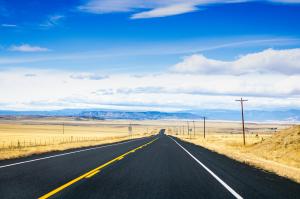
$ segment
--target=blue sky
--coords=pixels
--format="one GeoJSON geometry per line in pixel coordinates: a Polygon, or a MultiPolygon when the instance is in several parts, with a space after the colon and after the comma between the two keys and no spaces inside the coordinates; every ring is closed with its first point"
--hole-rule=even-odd
{"type": "Polygon", "coordinates": [[[135,107],[141,106],[149,108],[156,107],[160,109],[167,106],[174,110],[204,107],[213,108],[225,107],[234,108],[234,104],[219,104],[223,97],[237,97],[243,95],[254,98],[251,107],[257,109],[266,106],[272,108],[300,108],[299,98],[300,88],[295,83],[299,78],[300,16],[300,0],[252,1],[210,0],[150,0],[146,1],[136,0],[73,0],[30,0],[26,1],[16,0],[1,0],[0,5],[0,71],[3,79],[0,87],[8,90],[0,104],[0,109],[44,109],[123,105],[135,107]],[[51,91],[56,89],[51,86],[58,77],[50,79],[60,73],[59,81],[71,83],[59,93],[44,94],[39,91],[43,88],[29,89],[36,86],[35,78],[40,77],[51,91]],[[80,84],[88,86],[92,80],[101,86],[106,80],[107,87],[95,86],[85,92],[75,89],[72,93],[60,94],[73,89],[70,77],[78,77],[75,81],[81,80],[80,84]],[[18,96],[24,88],[19,85],[7,86],[7,80],[17,76],[29,90],[31,97],[18,96]],[[252,77],[263,80],[270,78],[270,82],[280,79],[287,86],[283,88],[260,82],[253,85],[252,77]],[[174,84],[172,88],[160,79],[167,78],[179,78],[194,79],[194,84],[183,84],[174,80],[168,83],[174,84]],[[223,80],[219,82],[210,82],[215,86],[208,90],[199,86],[207,78],[223,80]],[[124,95],[124,88],[130,97],[124,101],[118,100],[124,95]],[[145,82],[149,76],[155,81],[153,85],[145,82]],[[264,60],[273,60],[277,57],[282,57],[275,64],[264,60]],[[242,88],[231,88],[232,80],[242,88]],[[229,86],[219,90],[217,83],[229,86]],[[267,99],[267,104],[261,104],[259,98],[267,99]],[[135,76],[144,76],[137,82],[135,76]],[[98,91],[103,89],[107,91],[96,95],[98,91]],[[166,94],[162,98],[156,99],[162,93],[166,94]],[[210,99],[216,96],[220,99],[215,101],[210,99]],[[31,104],[43,104],[38,107],[31,104]],[[65,100],[66,104],[58,105],[65,100]],[[192,101],[186,102],[186,97],[192,101]],[[167,102],[160,102],[163,98],[167,102]]]}

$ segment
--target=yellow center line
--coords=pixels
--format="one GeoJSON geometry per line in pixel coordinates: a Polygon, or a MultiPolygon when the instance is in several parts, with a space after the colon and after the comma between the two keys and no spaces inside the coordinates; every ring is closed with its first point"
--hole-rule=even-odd
{"type": "Polygon", "coordinates": [[[124,156],[122,156],[117,159],[120,160],[124,158],[124,156]]]}
{"type": "Polygon", "coordinates": [[[85,178],[89,178],[100,172],[100,170],[98,170],[94,172],[85,177],[85,178]]]}
{"type": "Polygon", "coordinates": [[[134,152],[152,143],[158,139],[158,138],[155,139],[147,143],[129,151],[107,162],[92,170],[70,181],[59,187],[44,195],[38,198],[41,199],[46,199],[50,197],[68,187],[84,178],[89,178],[93,176],[99,172],[100,170],[109,165],[113,163],[122,159],[129,154],[134,152]]]}

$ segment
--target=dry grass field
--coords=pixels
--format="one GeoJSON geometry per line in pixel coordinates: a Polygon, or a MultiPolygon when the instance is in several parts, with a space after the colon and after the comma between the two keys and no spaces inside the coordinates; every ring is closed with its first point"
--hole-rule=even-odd
{"type": "Polygon", "coordinates": [[[22,157],[34,154],[38,154],[53,151],[63,150],[109,143],[147,136],[157,133],[158,129],[156,127],[149,125],[143,125],[139,123],[132,123],[132,133],[130,134],[128,130],[129,121],[107,121],[85,120],[75,120],[72,118],[38,118],[34,119],[30,118],[4,119],[0,119],[0,160],[22,157]]]}
{"type": "Polygon", "coordinates": [[[184,140],[204,147],[242,162],[247,163],[266,170],[271,171],[294,180],[300,183],[300,127],[287,124],[247,124],[246,139],[246,146],[244,146],[240,127],[232,123],[227,124],[231,126],[232,129],[225,127],[226,124],[218,124],[210,122],[206,125],[210,126],[206,134],[206,138],[203,137],[203,131],[196,131],[196,136],[193,135],[193,130],[189,136],[186,129],[185,135],[180,134],[174,129],[169,129],[169,133],[184,140]]]}
{"type": "Polygon", "coordinates": [[[113,120],[87,120],[72,118],[0,118],[0,160],[20,157],[53,151],[64,150],[69,149],[115,142],[152,135],[157,133],[161,128],[165,128],[167,133],[178,137],[182,139],[202,146],[235,159],[278,174],[295,180],[300,182],[300,168],[299,127],[290,128],[292,124],[256,123],[246,123],[246,146],[243,146],[241,130],[241,124],[237,122],[206,121],[206,139],[203,138],[203,121],[189,122],[190,134],[187,134],[187,122],[179,120],[139,121],[113,120]],[[133,129],[131,136],[128,131],[128,127],[131,122],[133,129]]]}

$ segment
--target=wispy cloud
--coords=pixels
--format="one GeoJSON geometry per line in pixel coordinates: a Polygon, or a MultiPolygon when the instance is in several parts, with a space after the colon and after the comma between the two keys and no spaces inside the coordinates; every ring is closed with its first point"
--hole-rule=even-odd
{"type": "Polygon", "coordinates": [[[192,0],[188,1],[182,0],[163,0],[165,1],[157,0],[146,1],[134,0],[89,0],[86,4],[79,6],[79,10],[92,13],[98,14],[102,14],[116,12],[136,12],[130,17],[133,19],[148,18],[163,17],[181,14],[191,12],[197,10],[197,6],[202,5],[213,3],[220,3],[218,2],[227,3],[236,2],[232,0],[222,0],[224,1],[216,0],[192,0]]]}
{"type": "Polygon", "coordinates": [[[77,53],[59,54],[53,54],[45,56],[35,56],[21,57],[23,58],[15,57],[0,57],[0,65],[6,64],[33,63],[56,60],[70,60],[97,59],[113,57],[112,58],[123,56],[157,55],[177,55],[196,54],[214,50],[230,48],[239,47],[249,47],[254,46],[267,48],[271,46],[281,47],[287,45],[291,45],[300,44],[300,40],[295,38],[262,38],[260,39],[252,39],[232,41],[218,43],[211,41],[207,43],[215,43],[209,45],[201,43],[203,41],[192,41],[169,43],[165,43],[155,44],[155,47],[147,44],[143,45],[131,45],[131,47],[120,47],[113,49],[102,51],[90,51],[77,53]]]}
{"type": "Polygon", "coordinates": [[[43,23],[39,25],[42,27],[47,28],[55,26],[59,24],[59,22],[65,17],[62,15],[52,15],[48,17],[48,19],[43,23]]]}
{"type": "Polygon", "coordinates": [[[149,11],[146,11],[138,13],[132,15],[131,19],[136,19],[149,18],[153,18],[170,16],[175,15],[182,14],[198,10],[198,9],[196,6],[188,4],[174,4],[176,5],[172,5],[165,7],[161,7],[153,9],[149,11]]]}
{"type": "Polygon", "coordinates": [[[8,48],[9,51],[27,52],[42,52],[49,51],[49,49],[42,47],[36,46],[32,46],[28,44],[23,44],[18,46],[14,45],[8,48]]]}
{"type": "Polygon", "coordinates": [[[296,3],[300,3],[300,0],[267,0],[271,2],[285,3],[295,4],[296,3]]]}
{"type": "Polygon", "coordinates": [[[1,24],[1,27],[10,28],[15,28],[18,26],[15,24],[1,24]]]}
{"type": "Polygon", "coordinates": [[[279,73],[289,75],[300,74],[300,48],[294,49],[279,50],[269,49],[259,52],[240,56],[237,60],[231,61],[224,61],[206,58],[203,54],[195,54],[187,57],[181,62],[172,67],[172,71],[181,73],[185,73],[216,74],[229,74],[238,75],[252,73],[279,73]]]}
{"type": "Polygon", "coordinates": [[[70,75],[70,78],[74,79],[83,80],[102,80],[107,78],[110,76],[104,75],[95,74],[85,73],[82,73],[78,74],[74,74],[70,75]]]}
{"type": "MultiPolygon", "coordinates": [[[[181,14],[187,13],[195,11],[200,7],[211,4],[222,4],[248,2],[253,0],[188,0],[190,1],[182,0],[152,0],[148,1],[132,0],[89,0],[86,4],[79,6],[79,10],[92,13],[98,14],[102,14],[116,12],[131,12],[135,13],[129,18],[134,19],[151,18],[171,16],[181,14]]],[[[267,2],[294,3],[300,3],[300,0],[264,0],[267,2]]]]}
{"type": "Polygon", "coordinates": [[[93,13],[98,14],[110,13],[115,12],[128,12],[132,11],[137,8],[143,8],[145,3],[139,0],[90,0],[85,4],[78,7],[81,11],[93,13]]]}
{"type": "Polygon", "coordinates": [[[36,77],[38,75],[31,73],[27,73],[29,74],[24,74],[25,77],[36,77]]]}

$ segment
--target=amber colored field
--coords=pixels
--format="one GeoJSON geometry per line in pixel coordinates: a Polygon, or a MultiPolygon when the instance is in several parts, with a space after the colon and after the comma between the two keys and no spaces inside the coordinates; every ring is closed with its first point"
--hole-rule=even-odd
{"type": "Polygon", "coordinates": [[[246,123],[246,139],[247,145],[243,146],[241,130],[241,124],[237,122],[206,121],[206,139],[203,138],[203,121],[188,122],[179,120],[132,121],[122,120],[110,120],[106,121],[96,120],[87,120],[72,118],[0,118],[0,160],[20,157],[52,151],[59,151],[68,149],[109,143],[156,134],[162,128],[166,129],[167,133],[196,144],[226,155],[237,160],[274,172],[280,175],[285,176],[300,182],[300,176],[299,131],[294,128],[290,130],[283,130],[291,127],[291,124],[257,123],[246,123]],[[128,126],[131,122],[133,128],[132,135],[129,135],[128,126]],[[187,136],[187,127],[189,123],[191,133],[187,136]]]}
{"type": "Polygon", "coordinates": [[[196,144],[225,155],[236,160],[247,163],[266,170],[277,173],[279,175],[287,177],[300,183],[300,126],[283,125],[278,125],[274,124],[272,128],[268,125],[273,125],[271,124],[248,124],[247,127],[251,127],[246,130],[246,146],[244,146],[241,132],[241,128],[237,128],[236,131],[229,131],[226,127],[222,133],[222,128],[218,128],[213,123],[208,123],[208,125],[214,125],[206,134],[206,138],[203,137],[203,131],[197,132],[195,137],[192,131],[190,135],[187,135],[187,130],[185,135],[180,134],[174,129],[169,129],[169,133],[186,141],[196,144]],[[218,129],[217,133],[213,129],[218,129]],[[278,128],[275,132],[274,128],[278,128]]]}
{"type": "Polygon", "coordinates": [[[0,160],[22,157],[34,154],[38,154],[53,151],[59,151],[68,149],[109,143],[147,136],[157,133],[158,129],[150,125],[132,124],[132,133],[130,134],[128,130],[129,121],[107,121],[85,120],[78,121],[71,118],[47,118],[27,119],[21,118],[23,119],[0,119],[0,160]]]}

